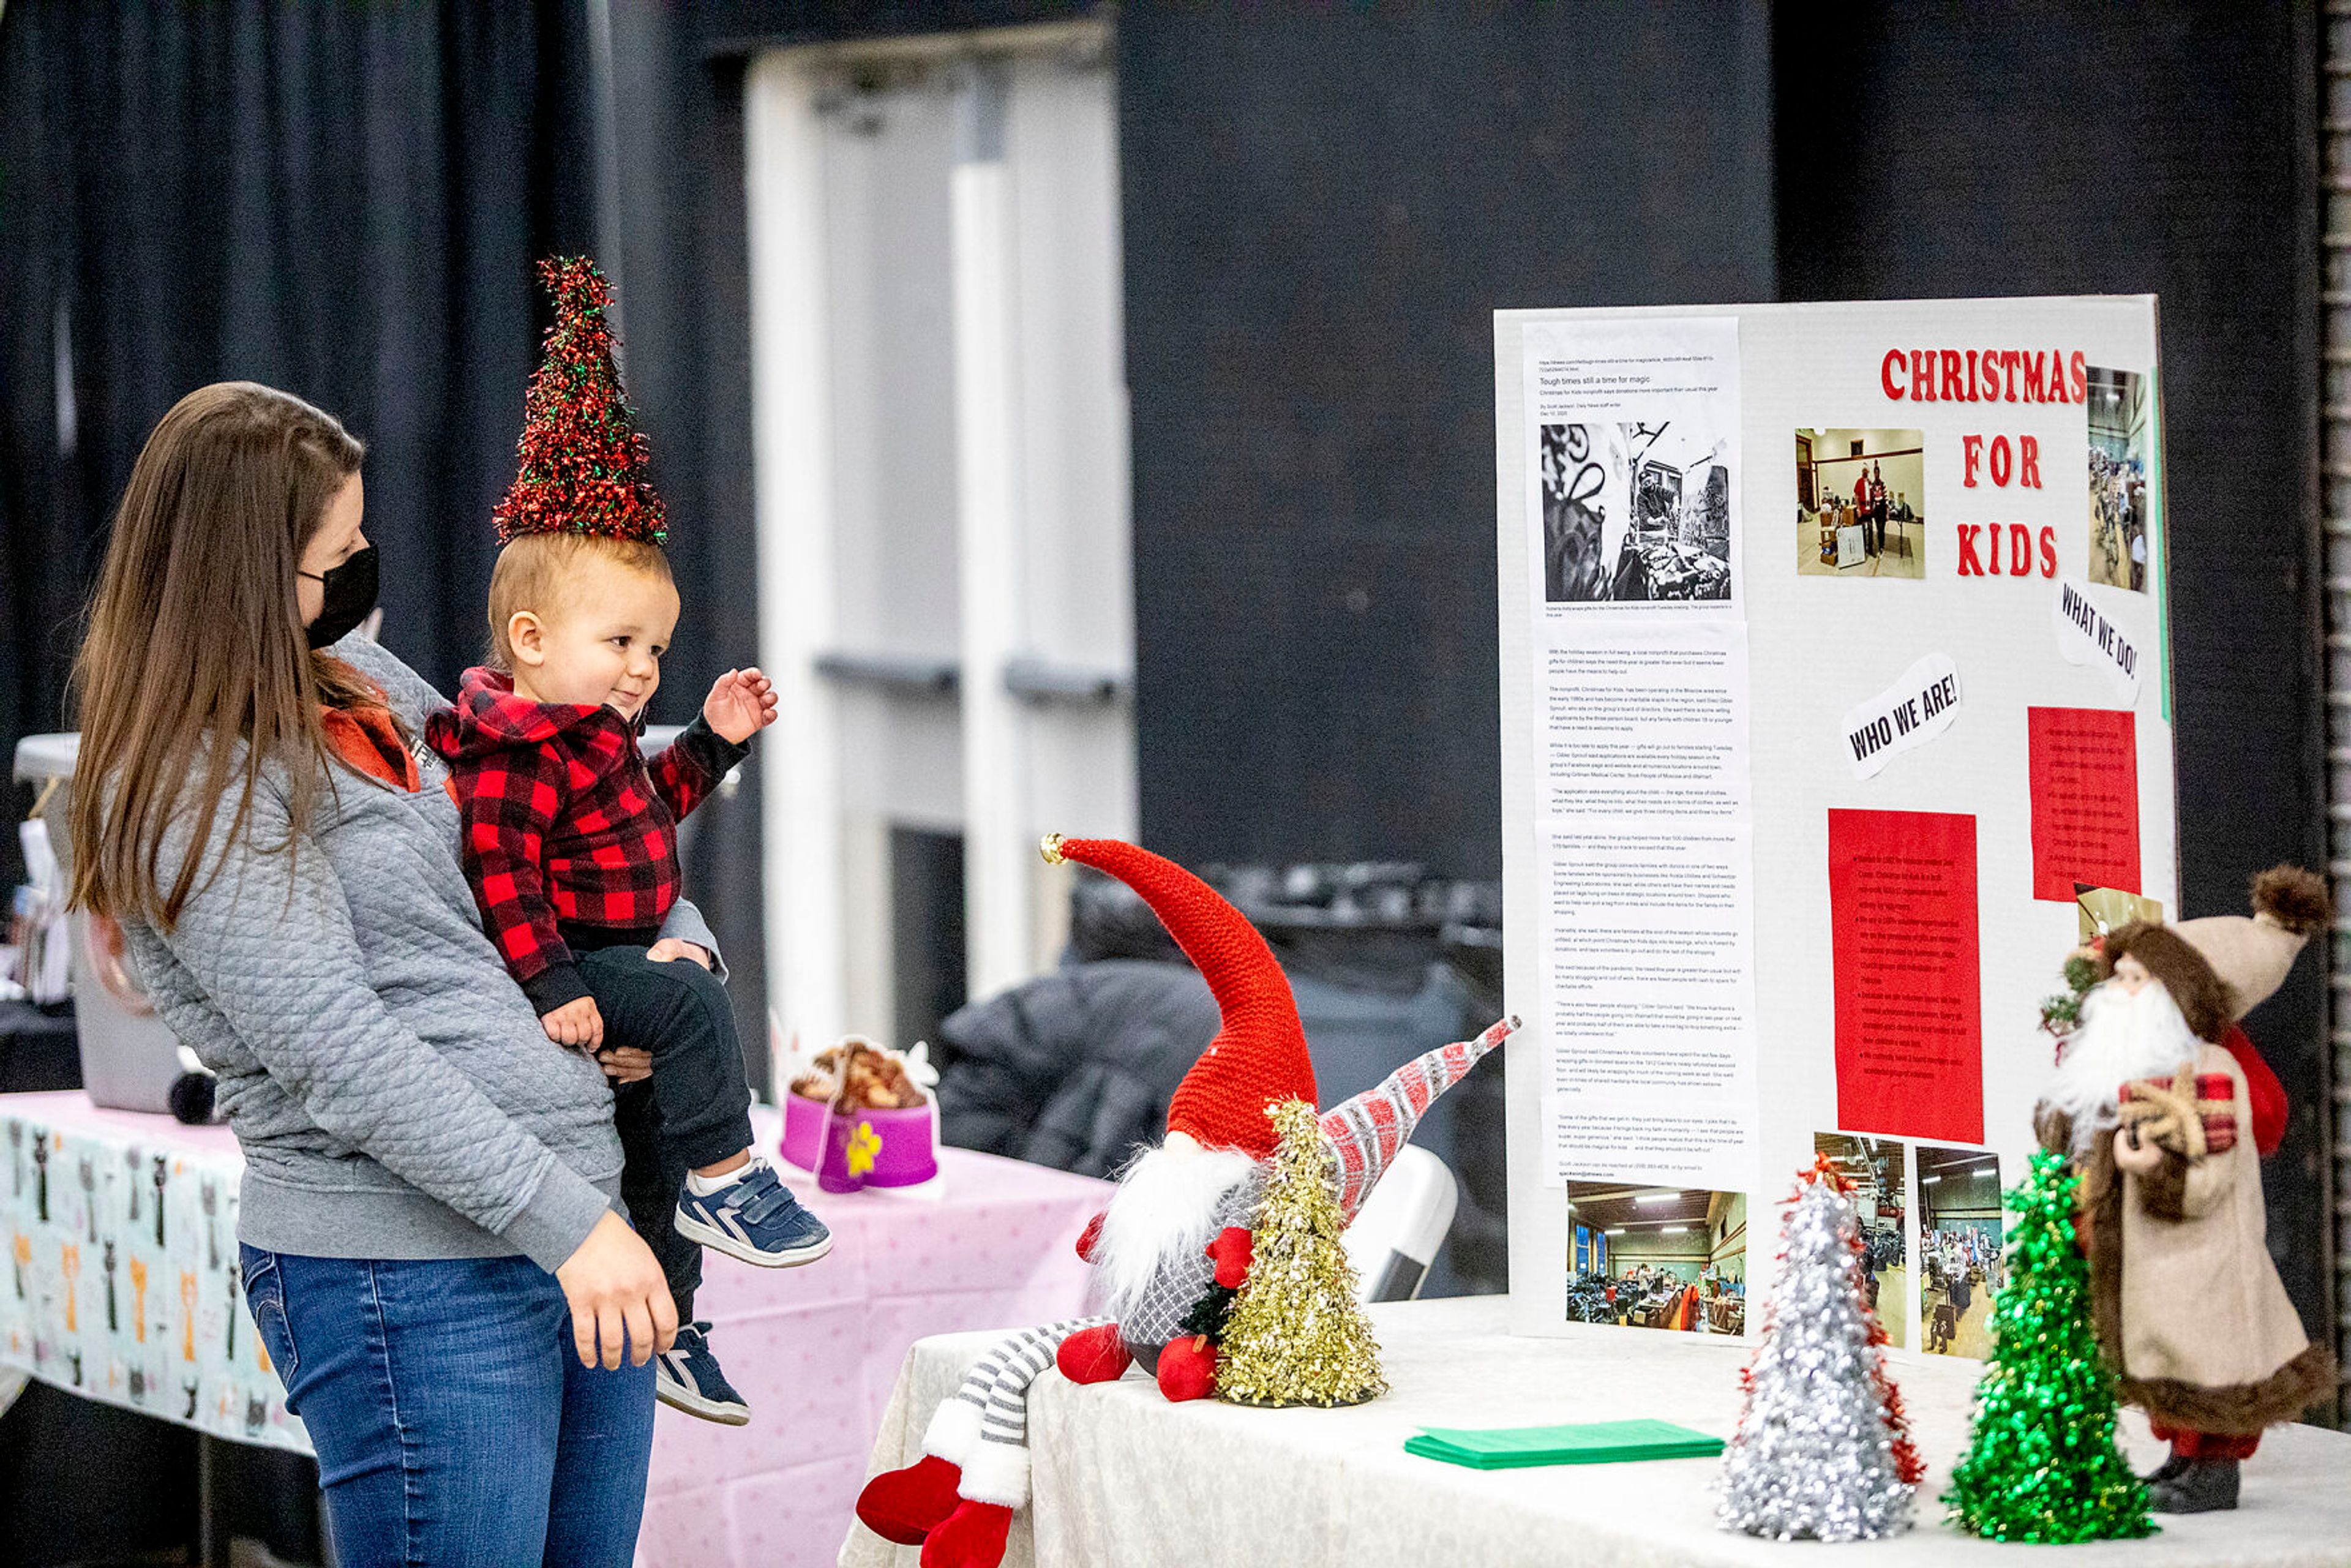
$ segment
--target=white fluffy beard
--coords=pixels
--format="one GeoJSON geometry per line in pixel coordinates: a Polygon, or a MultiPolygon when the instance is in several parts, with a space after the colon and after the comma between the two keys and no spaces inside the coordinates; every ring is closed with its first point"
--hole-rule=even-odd
{"type": "Polygon", "coordinates": [[[2083,1148],[2095,1134],[2115,1124],[2120,1086],[2127,1082],[2159,1077],[2168,1079],[2183,1062],[2193,1062],[2203,1042],[2190,1030],[2178,1006],[2161,984],[2150,984],[2130,995],[2109,982],[2094,988],[2084,999],[2081,1019],[2043,1097],[2043,1103],[2066,1112],[2073,1120],[2074,1147],[2083,1148]]]}
{"type": "Polygon", "coordinates": [[[1218,1213],[1227,1197],[1250,1176],[1256,1163],[1249,1153],[1226,1149],[1169,1149],[1163,1146],[1145,1149],[1121,1171],[1092,1254],[1103,1312],[1123,1322],[1167,1260],[1204,1250],[1218,1230],[1218,1213]]]}

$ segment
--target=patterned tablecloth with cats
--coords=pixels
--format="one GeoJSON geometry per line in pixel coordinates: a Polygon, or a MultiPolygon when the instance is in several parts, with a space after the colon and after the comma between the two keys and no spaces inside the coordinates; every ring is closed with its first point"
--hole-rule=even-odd
{"type": "Polygon", "coordinates": [[[307,1435],[284,1407],[284,1395],[239,1292],[235,1220],[242,1158],[226,1127],[186,1127],[167,1117],[99,1110],[80,1092],[0,1095],[0,1240],[7,1249],[9,1279],[0,1294],[0,1361],[68,1391],[197,1427],[216,1437],[308,1452],[307,1435]]]}

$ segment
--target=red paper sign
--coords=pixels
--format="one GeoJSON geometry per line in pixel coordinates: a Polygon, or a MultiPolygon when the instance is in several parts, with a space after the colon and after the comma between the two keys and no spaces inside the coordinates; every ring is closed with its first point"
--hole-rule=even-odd
{"type": "Polygon", "coordinates": [[[1963,814],[1831,810],[1828,829],[1839,1129],[1849,1132],[1978,1145],[1983,1131],[1977,880],[1976,819],[1963,814]]]}
{"type": "Polygon", "coordinates": [[[2127,710],[2028,708],[2033,895],[2038,900],[2074,903],[2077,883],[2130,893],[2141,891],[2134,714],[2127,710]]]}

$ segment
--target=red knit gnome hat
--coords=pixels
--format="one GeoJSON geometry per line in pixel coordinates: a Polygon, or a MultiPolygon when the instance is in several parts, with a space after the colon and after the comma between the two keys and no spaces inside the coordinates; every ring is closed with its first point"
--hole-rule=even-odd
{"type": "Polygon", "coordinates": [[[1242,1150],[1260,1159],[1271,1156],[1275,1139],[1266,1106],[1292,1099],[1320,1103],[1304,1033],[1286,977],[1263,937],[1235,907],[1196,876],[1164,858],[1120,841],[1064,839],[1056,833],[1046,838],[1041,848],[1049,863],[1071,859],[1117,877],[1143,897],[1207,980],[1219,1006],[1222,1028],[1170,1098],[1167,1130],[1186,1133],[1206,1146],[1242,1150]]]}
{"type": "Polygon", "coordinates": [[[650,447],[624,398],[613,355],[610,287],[600,269],[586,256],[550,257],[539,263],[539,277],[555,298],[557,316],[544,340],[545,356],[526,393],[526,425],[517,444],[522,465],[516,480],[493,514],[501,544],[525,534],[580,533],[661,545],[667,534],[663,503],[646,476],[650,447]]]}

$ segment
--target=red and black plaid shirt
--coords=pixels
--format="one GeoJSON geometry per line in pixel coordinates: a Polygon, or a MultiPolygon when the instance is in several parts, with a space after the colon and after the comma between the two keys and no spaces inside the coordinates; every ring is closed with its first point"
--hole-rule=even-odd
{"type": "Polygon", "coordinates": [[[680,893],[675,827],[748,751],[718,737],[700,717],[650,763],[640,753],[635,725],[607,706],[540,704],[515,695],[509,676],[483,667],[466,671],[456,706],[430,716],[425,739],[448,764],[463,822],[462,849],[486,928],[515,978],[542,1014],[588,994],[573,959],[573,946],[607,946],[615,938],[651,941],[680,893]]]}

